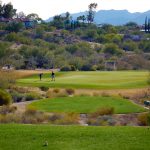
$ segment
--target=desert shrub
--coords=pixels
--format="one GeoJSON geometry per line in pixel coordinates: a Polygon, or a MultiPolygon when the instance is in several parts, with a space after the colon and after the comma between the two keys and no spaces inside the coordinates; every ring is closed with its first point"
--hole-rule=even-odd
{"type": "Polygon", "coordinates": [[[15,85],[8,87],[11,89],[9,90],[15,91],[19,93],[25,93],[29,92],[29,88],[17,86],[15,85]]]}
{"type": "Polygon", "coordinates": [[[81,67],[81,71],[91,71],[91,65],[84,65],[81,67]]]}
{"type": "Polygon", "coordinates": [[[93,95],[94,96],[99,96],[99,93],[94,92],[93,95]]]}
{"type": "Polygon", "coordinates": [[[12,102],[12,98],[11,98],[10,94],[3,90],[0,90],[0,106],[3,105],[8,105],[12,102]]]}
{"type": "Polygon", "coordinates": [[[91,68],[91,71],[96,71],[98,67],[97,65],[93,65],[91,68]]]}
{"type": "Polygon", "coordinates": [[[113,116],[108,115],[105,115],[98,117],[98,119],[97,119],[99,123],[99,125],[105,126],[103,125],[108,125],[112,126],[115,125],[116,121],[111,117],[113,116]]]}
{"type": "Polygon", "coordinates": [[[48,120],[47,118],[47,114],[46,116],[43,112],[38,111],[33,107],[28,107],[24,113],[23,112],[22,119],[22,123],[29,124],[29,123],[32,124],[42,123],[48,120]]]}
{"type": "Polygon", "coordinates": [[[72,71],[76,71],[77,70],[75,66],[73,65],[70,66],[71,70],[72,71]]]}
{"type": "Polygon", "coordinates": [[[60,91],[60,89],[53,89],[54,94],[55,93],[59,93],[60,91]]]}
{"type": "Polygon", "coordinates": [[[126,94],[119,93],[118,95],[122,98],[125,99],[130,99],[130,95],[126,94]]]}
{"type": "Polygon", "coordinates": [[[27,107],[24,113],[24,114],[29,115],[33,115],[37,113],[37,109],[35,107],[29,106],[31,107],[27,107]]]}
{"type": "Polygon", "coordinates": [[[67,88],[69,89],[66,89],[66,93],[69,95],[73,95],[75,92],[75,90],[71,88],[67,88]]]}
{"type": "Polygon", "coordinates": [[[105,107],[98,109],[96,112],[92,113],[91,112],[91,117],[96,117],[104,115],[112,115],[114,112],[114,108],[112,107],[105,107]]]}
{"type": "Polygon", "coordinates": [[[48,91],[49,87],[43,86],[38,87],[43,91],[48,91]]]}
{"type": "Polygon", "coordinates": [[[25,113],[22,117],[22,121],[21,122],[25,124],[37,124],[38,123],[36,118],[34,117],[36,116],[25,115],[25,113]]]}
{"type": "Polygon", "coordinates": [[[46,93],[46,97],[48,98],[61,97],[67,97],[68,95],[64,90],[60,91],[60,89],[55,89],[57,90],[53,89],[55,90],[48,90],[46,93]]]}
{"type": "Polygon", "coordinates": [[[49,98],[50,98],[54,97],[54,93],[50,90],[49,89],[46,93],[46,97],[49,98]]]}
{"type": "Polygon", "coordinates": [[[63,118],[63,114],[55,113],[53,114],[48,117],[48,119],[51,123],[55,123],[54,122],[63,118]]]}
{"type": "Polygon", "coordinates": [[[69,95],[65,94],[67,93],[63,91],[54,96],[57,97],[67,97],[69,95]]]}
{"type": "Polygon", "coordinates": [[[14,103],[15,102],[19,102],[23,101],[24,97],[25,97],[24,94],[22,94],[14,91],[10,93],[12,97],[14,103]]]}
{"type": "Polygon", "coordinates": [[[102,116],[98,116],[100,117],[93,119],[95,118],[88,118],[88,122],[87,120],[88,125],[103,126],[109,126],[107,125],[112,126],[114,126],[116,124],[116,120],[115,119],[114,120],[112,116],[108,115],[104,115],[102,116]]]}
{"type": "Polygon", "coordinates": [[[5,115],[9,113],[14,113],[17,109],[17,107],[15,106],[9,106],[3,105],[5,106],[1,106],[0,109],[0,114],[5,115]]]}
{"type": "Polygon", "coordinates": [[[78,124],[79,120],[79,114],[75,113],[66,113],[68,114],[64,114],[62,118],[55,121],[55,124],[65,125],[78,124]]]}
{"type": "Polygon", "coordinates": [[[150,89],[146,89],[148,90],[139,91],[132,95],[130,98],[134,100],[139,101],[146,99],[149,99],[150,97],[150,89]]]}
{"type": "Polygon", "coordinates": [[[150,113],[142,113],[144,114],[139,114],[138,117],[139,125],[145,126],[150,125],[150,113]]]}
{"type": "Polygon", "coordinates": [[[71,67],[69,66],[64,66],[59,70],[64,71],[71,71],[71,67]]]}
{"type": "Polygon", "coordinates": [[[33,92],[31,93],[27,93],[25,96],[25,100],[28,101],[39,99],[42,97],[38,94],[33,92]]]}
{"type": "Polygon", "coordinates": [[[102,91],[101,96],[106,97],[110,97],[109,93],[103,92],[102,91]]]}
{"type": "Polygon", "coordinates": [[[100,63],[97,67],[97,70],[105,70],[105,65],[101,64],[100,63]]]}
{"type": "Polygon", "coordinates": [[[0,123],[21,123],[21,116],[17,114],[13,114],[1,115],[0,113],[0,123]]]}
{"type": "Polygon", "coordinates": [[[92,118],[89,118],[87,122],[88,125],[95,125],[96,127],[97,123],[97,120],[92,118]]]}
{"type": "Polygon", "coordinates": [[[0,71],[0,80],[1,78],[0,84],[0,88],[4,88],[4,89],[9,87],[11,85],[9,84],[14,84],[16,79],[15,73],[12,71],[6,72],[8,71],[0,71]]]}

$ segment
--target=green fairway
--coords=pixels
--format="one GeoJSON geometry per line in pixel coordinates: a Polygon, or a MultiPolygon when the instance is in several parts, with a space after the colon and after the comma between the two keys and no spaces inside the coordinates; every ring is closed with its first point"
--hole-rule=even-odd
{"type": "Polygon", "coordinates": [[[107,72],[109,71],[95,72],[83,72],[77,71],[79,72],[60,72],[56,73],[56,81],[51,83],[50,74],[45,74],[43,77],[42,81],[39,80],[39,76],[38,75],[34,75],[26,78],[20,79],[16,82],[20,85],[31,86],[37,86],[37,87],[41,86],[45,86],[55,88],[57,87],[62,88],[84,88],[93,89],[91,88],[98,89],[126,89],[139,88],[146,87],[147,85],[147,80],[148,72],[144,71],[115,71],[107,72]]]}
{"type": "Polygon", "coordinates": [[[135,104],[134,104],[128,100],[117,97],[96,97],[82,96],[80,97],[67,97],[59,98],[47,99],[34,102],[29,105],[29,107],[32,106],[39,110],[49,112],[69,112],[86,113],[95,112],[97,109],[109,106],[110,107],[114,107],[115,113],[128,113],[141,112],[145,111],[145,109],[135,104]]]}
{"type": "Polygon", "coordinates": [[[37,125],[14,125],[0,125],[0,150],[40,150],[44,149],[49,150],[148,150],[150,146],[149,137],[150,139],[150,132],[147,128],[139,127],[92,127],[70,126],[59,126],[37,125]],[[44,146],[45,141],[47,140],[48,146],[44,146]]]}

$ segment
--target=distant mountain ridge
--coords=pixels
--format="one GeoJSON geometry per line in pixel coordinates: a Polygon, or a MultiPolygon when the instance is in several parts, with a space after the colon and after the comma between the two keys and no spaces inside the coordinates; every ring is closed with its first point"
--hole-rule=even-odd
{"type": "MultiPolygon", "coordinates": [[[[127,23],[128,22],[133,21],[131,22],[136,22],[137,24],[142,25],[145,23],[145,18],[146,16],[150,18],[150,10],[145,12],[140,12],[130,13],[129,11],[125,10],[100,10],[95,13],[95,17],[94,22],[97,24],[101,24],[106,23],[114,25],[122,25],[127,23]]],[[[72,19],[76,19],[79,16],[88,14],[87,13],[85,10],[85,12],[81,12],[72,14],[70,15],[74,18],[72,19]]],[[[49,22],[53,19],[52,17],[45,21],[49,22]]]]}

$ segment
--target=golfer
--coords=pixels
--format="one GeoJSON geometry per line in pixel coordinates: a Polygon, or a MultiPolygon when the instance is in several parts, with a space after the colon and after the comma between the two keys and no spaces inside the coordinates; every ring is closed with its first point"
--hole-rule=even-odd
{"type": "Polygon", "coordinates": [[[51,76],[52,80],[50,81],[55,81],[55,74],[52,70],[51,76]]]}

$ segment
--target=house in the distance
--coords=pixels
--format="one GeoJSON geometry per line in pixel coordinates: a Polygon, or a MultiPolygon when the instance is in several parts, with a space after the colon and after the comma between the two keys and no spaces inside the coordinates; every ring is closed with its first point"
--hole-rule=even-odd
{"type": "Polygon", "coordinates": [[[108,71],[115,70],[117,69],[116,65],[116,61],[106,61],[105,64],[105,70],[110,70],[108,71]]]}
{"type": "Polygon", "coordinates": [[[23,23],[23,24],[26,29],[30,28],[34,28],[36,24],[35,21],[27,18],[6,18],[0,17],[0,22],[7,23],[16,22],[20,23],[19,22],[23,23]]]}

